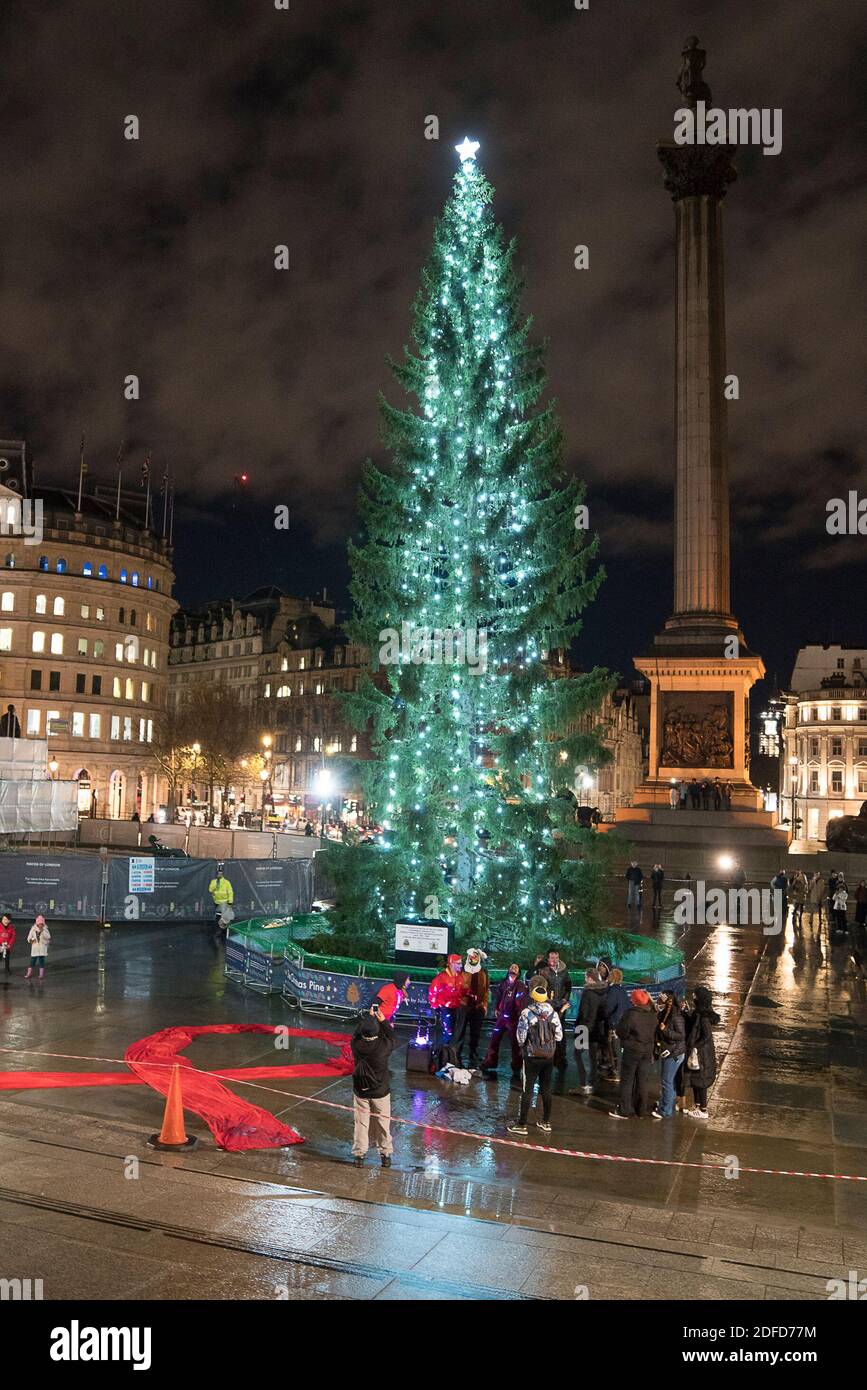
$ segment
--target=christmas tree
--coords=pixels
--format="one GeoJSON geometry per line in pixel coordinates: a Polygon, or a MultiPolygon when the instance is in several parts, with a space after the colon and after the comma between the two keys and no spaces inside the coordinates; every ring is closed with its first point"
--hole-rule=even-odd
{"type": "Polygon", "coordinates": [[[581,627],[580,614],[596,594],[604,573],[593,564],[599,542],[579,526],[584,488],[561,470],[561,433],[551,404],[539,404],[544,388],[543,352],[522,316],[514,244],[506,244],[492,213],[492,190],[475,161],[477,145],[464,140],[453,192],[438,223],[412,320],[415,350],[391,368],[418,408],[401,410],[381,401],[384,440],[392,456],[387,469],[367,463],[361,490],[362,540],[350,546],[354,615],[348,631],[371,652],[374,675],[343,698],[357,727],[371,727],[374,760],[365,766],[366,795],[385,831],[386,845],[329,848],[327,868],[337,886],[337,920],[385,944],[395,921],[405,914],[454,921],[458,940],[525,948],[553,933],[589,947],[603,869],[596,835],[578,827],[570,791],[576,764],[593,767],[606,759],[591,718],[612,682],[603,670],[552,679],[554,654],[568,652],[581,627]]]}

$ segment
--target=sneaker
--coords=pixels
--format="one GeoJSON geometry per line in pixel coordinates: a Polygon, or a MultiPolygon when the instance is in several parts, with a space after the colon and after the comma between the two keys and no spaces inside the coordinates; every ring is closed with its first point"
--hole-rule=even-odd
{"type": "Polygon", "coordinates": [[[360,1156],[354,1156],[353,1162],[355,1167],[359,1168],[364,1166],[364,1158],[360,1156]]]}
{"type": "Polygon", "coordinates": [[[708,1119],[708,1111],[699,1107],[694,1107],[684,1112],[687,1116],[697,1119],[708,1119]]]}
{"type": "Polygon", "coordinates": [[[661,1113],[658,1110],[654,1109],[651,1113],[650,1117],[655,1120],[662,1120],[666,1117],[661,1113]]]}
{"type": "Polygon", "coordinates": [[[543,1121],[536,1121],[536,1128],[545,1133],[552,1133],[552,1127],[550,1123],[543,1121]]]}
{"type": "Polygon", "coordinates": [[[391,1156],[381,1155],[381,1164],[382,1168],[391,1168],[392,1164],[392,1160],[391,1156]]]}
{"type": "Polygon", "coordinates": [[[507,1132],[514,1134],[525,1136],[528,1135],[527,1125],[517,1122],[507,1125],[507,1132]]]}
{"type": "Polygon", "coordinates": [[[616,1109],[609,1112],[609,1117],[618,1119],[623,1120],[630,1118],[622,1114],[619,1110],[616,1109]]]}

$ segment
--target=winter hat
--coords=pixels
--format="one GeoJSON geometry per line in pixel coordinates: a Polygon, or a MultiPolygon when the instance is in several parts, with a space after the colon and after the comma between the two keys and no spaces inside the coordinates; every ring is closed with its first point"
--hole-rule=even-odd
{"type": "Polygon", "coordinates": [[[704,986],[700,986],[695,989],[694,994],[695,1000],[698,1007],[709,1009],[712,1007],[712,995],[710,990],[704,986]]]}
{"type": "Polygon", "coordinates": [[[645,1006],[651,1002],[649,994],[644,989],[636,989],[632,991],[630,996],[633,1006],[638,1007],[645,1006]]]}
{"type": "Polygon", "coordinates": [[[361,1022],[359,1030],[361,1036],[370,1039],[378,1037],[379,1033],[379,1026],[377,1020],[367,1015],[361,1022]]]}
{"type": "Polygon", "coordinates": [[[537,1003],[543,1003],[548,1001],[548,985],[544,978],[540,976],[535,976],[529,981],[531,999],[537,1003]]]}
{"type": "Polygon", "coordinates": [[[471,948],[467,951],[465,967],[466,973],[471,974],[478,973],[482,967],[482,961],[487,958],[486,953],[477,948],[471,948]]]}

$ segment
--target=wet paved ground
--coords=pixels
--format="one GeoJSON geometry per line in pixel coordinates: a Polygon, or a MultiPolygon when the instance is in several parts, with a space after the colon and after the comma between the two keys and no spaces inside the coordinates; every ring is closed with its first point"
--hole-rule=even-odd
{"type": "MultiPolygon", "coordinates": [[[[827,1279],[867,1273],[867,1183],[742,1173],[732,1180],[712,1164],[867,1176],[867,1008],[863,970],[848,946],[829,947],[825,930],[765,938],[757,927],[690,928],[682,938],[666,914],[658,925],[646,915],[636,926],[684,949],[690,985],[708,984],[722,1019],[716,1038],[720,1068],[705,1124],[680,1116],[663,1123],[610,1120],[611,1087],[588,1099],[556,1095],[549,1146],[663,1162],[638,1164],[541,1152],[530,1129],[529,1147],[496,1143],[517,1105],[506,1077],[461,1088],[402,1072],[400,1050],[394,1058],[394,1113],[419,1124],[396,1127],[395,1168],[354,1170],[348,1156],[349,1114],[316,1102],[351,1104],[350,1081],[280,1080],[248,1094],[301,1130],[308,1142],[289,1150],[226,1155],[193,1117],[189,1129],[203,1137],[199,1150],[183,1158],[150,1154],[143,1141],[158,1125],[162,1105],[148,1088],[0,1091],[0,1276],[44,1278],[46,1297],[450,1298],[825,1298],[827,1279]],[[471,1138],[442,1134],[431,1125],[469,1132],[471,1138]]],[[[220,956],[201,929],[152,927],[56,928],[46,984],[28,987],[19,956],[11,984],[0,983],[1,1067],[109,1071],[111,1063],[35,1056],[38,1052],[118,1059],[129,1042],[174,1023],[261,1022],[332,1027],[289,1012],[279,999],[249,994],[223,980],[220,956]]],[[[321,1046],[304,1041],[278,1053],[260,1036],[195,1041],[187,1054],[203,1068],[307,1060],[321,1055],[321,1046]]]]}

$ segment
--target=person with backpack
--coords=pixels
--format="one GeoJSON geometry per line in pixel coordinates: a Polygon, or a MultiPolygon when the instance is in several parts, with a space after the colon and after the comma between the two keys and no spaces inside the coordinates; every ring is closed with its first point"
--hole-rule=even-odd
{"type": "Polygon", "coordinates": [[[40,914],[36,916],[35,921],[28,934],[27,941],[31,946],[31,960],[30,965],[26,972],[25,979],[31,979],[34,969],[38,968],[40,980],[44,978],[45,972],[45,962],[51,938],[51,934],[46,924],[44,916],[40,914]]]}
{"type": "Polygon", "coordinates": [[[570,1090],[569,1095],[592,1094],[597,1076],[597,1054],[605,1033],[603,1008],[608,986],[600,979],[597,969],[588,969],[585,973],[585,982],[581,992],[575,1027],[574,1048],[580,1083],[579,1087],[570,1090]]]}
{"type": "Polygon", "coordinates": [[[396,1042],[394,1029],[384,1018],[381,1010],[375,1005],[360,1018],[351,1041],[351,1049],[355,1065],[353,1073],[353,1101],[354,1127],[352,1147],[354,1166],[362,1167],[369,1145],[369,1132],[372,1127],[374,1146],[379,1148],[382,1168],[391,1168],[393,1145],[390,1130],[391,1107],[389,1059],[396,1042]]]}
{"type": "Polygon", "coordinates": [[[720,1023],[720,1017],[713,1009],[712,995],[708,988],[699,985],[693,992],[694,1011],[690,1016],[686,1035],[685,1052],[686,1058],[684,1074],[685,1080],[692,1087],[694,1102],[692,1109],[684,1110],[684,1114],[696,1119],[708,1119],[707,1092],[716,1077],[716,1062],[713,1027],[720,1023]]]}
{"type": "Polygon", "coordinates": [[[522,1090],[517,1121],[507,1126],[508,1133],[527,1136],[527,1121],[535,1086],[537,1082],[542,1106],[542,1120],[535,1123],[543,1133],[550,1133],[551,1097],[552,1078],[556,1046],[563,1041],[563,1030],[560,1015],[549,1001],[549,982],[539,974],[529,980],[530,1002],[522,1011],[517,1028],[517,1039],[522,1055],[522,1090]]]}
{"type": "Polygon", "coordinates": [[[608,1113],[612,1118],[627,1119],[636,1114],[640,1119],[648,1111],[648,1090],[653,1057],[657,1020],[655,1007],[648,993],[641,988],[631,991],[631,1007],[626,1011],[616,1031],[622,1043],[621,1076],[619,1106],[608,1113]]]}

